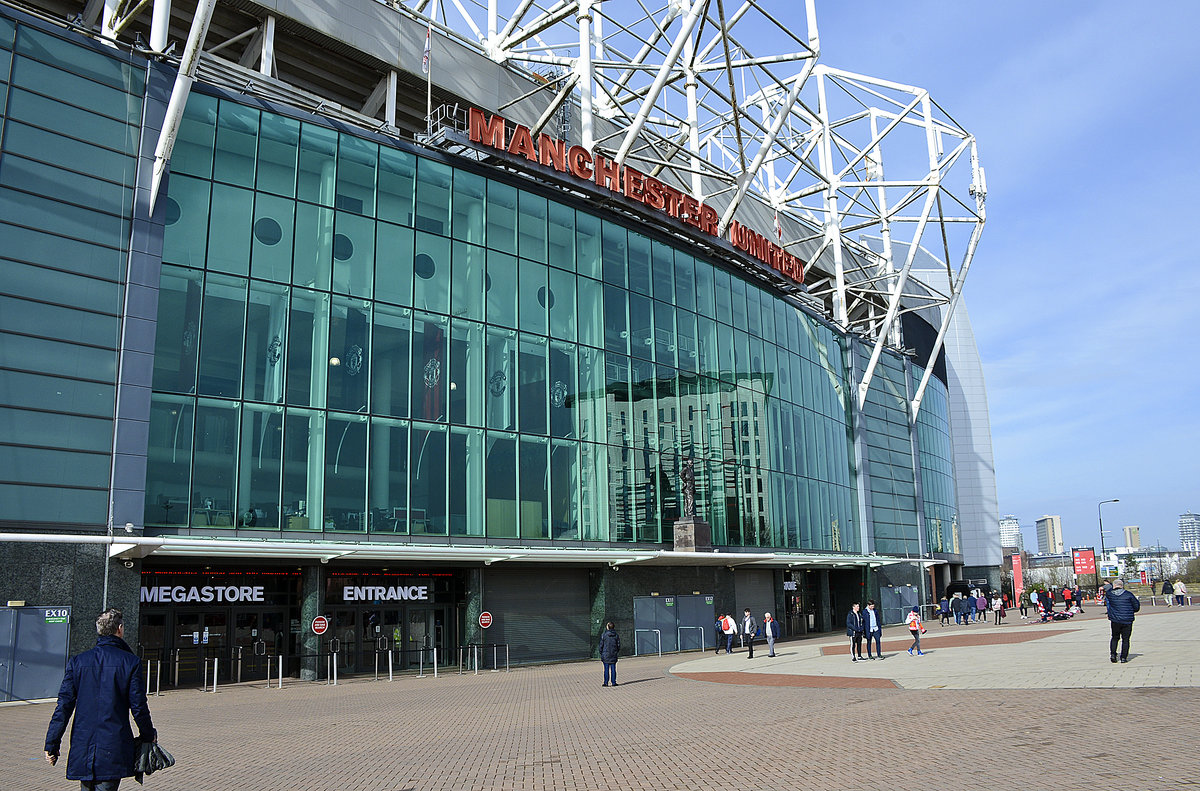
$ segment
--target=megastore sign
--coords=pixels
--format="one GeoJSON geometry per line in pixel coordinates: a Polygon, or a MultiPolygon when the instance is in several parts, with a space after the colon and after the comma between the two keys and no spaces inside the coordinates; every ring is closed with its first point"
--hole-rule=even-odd
{"type": "Polygon", "coordinates": [[[167,586],[141,587],[140,603],[210,603],[214,602],[233,603],[265,602],[264,586],[167,586]]]}
{"type": "MultiPolygon", "coordinates": [[[[489,115],[476,108],[469,108],[469,139],[472,143],[524,157],[533,163],[547,166],[581,180],[593,182],[597,188],[608,190],[662,212],[702,232],[718,238],[719,220],[716,210],[699,202],[693,197],[629,166],[623,165],[579,145],[567,145],[566,141],[539,132],[535,143],[530,128],[517,124],[512,124],[499,115],[489,115]]],[[[803,284],[805,262],[768,239],[735,220],[729,225],[728,240],[735,248],[745,252],[791,280],[803,284]]]]}

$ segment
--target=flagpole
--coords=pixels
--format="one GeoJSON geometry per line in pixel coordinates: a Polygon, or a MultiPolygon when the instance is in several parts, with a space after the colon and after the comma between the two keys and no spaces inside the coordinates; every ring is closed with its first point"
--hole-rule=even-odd
{"type": "Polygon", "coordinates": [[[427,35],[423,57],[423,65],[427,80],[427,133],[432,134],[432,31],[434,20],[436,19],[438,3],[434,0],[430,19],[427,29],[427,35]]]}

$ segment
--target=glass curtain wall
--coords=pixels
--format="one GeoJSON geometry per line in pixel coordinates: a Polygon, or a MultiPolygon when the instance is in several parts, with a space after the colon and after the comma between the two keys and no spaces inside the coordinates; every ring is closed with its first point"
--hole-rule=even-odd
{"type": "Polygon", "coordinates": [[[914,455],[912,433],[910,429],[907,379],[902,358],[890,353],[881,356],[871,383],[863,413],[867,450],[867,468],[870,484],[870,501],[876,551],[885,554],[920,554],[913,459],[914,455]]]}
{"type": "Polygon", "coordinates": [[[147,505],[148,524],[484,537],[530,541],[669,542],[681,512],[680,473],[686,459],[694,460],[697,514],[712,524],[717,545],[858,551],[845,350],[830,327],[708,261],[578,208],[435,159],[195,92],[190,98],[169,181],[147,505]]]}
{"type": "MultiPolygon", "coordinates": [[[[917,443],[921,468],[922,491],[929,549],[933,551],[959,554],[961,550],[957,512],[953,452],[949,420],[947,388],[938,378],[930,377],[917,419],[917,443]]],[[[918,382],[924,374],[923,367],[913,365],[913,380],[918,382]]]]}
{"type": "Polygon", "coordinates": [[[0,515],[11,523],[102,527],[107,521],[118,347],[146,71],[112,52],[70,41],[0,15],[0,515]]]}

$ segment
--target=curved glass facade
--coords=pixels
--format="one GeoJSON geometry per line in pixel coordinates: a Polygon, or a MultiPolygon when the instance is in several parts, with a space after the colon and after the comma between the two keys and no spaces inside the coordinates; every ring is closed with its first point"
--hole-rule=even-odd
{"type": "MultiPolygon", "coordinates": [[[[950,431],[947,388],[937,377],[930,377],[917,418],[917,440],[919,452],[927,541],[930,551],[961,554],[958,520],[953,458],[953,445],[950,431]]],[[[913,378],[918,381],[924,374],[924,368],[913,365],[913,378]]]]}
{"type": "Polygon", "coordinates": [[[146,494],[147,525],[290,531],[338,531],[596,542],[669,542],[681,507],[680,468],[694,458],[697,513],[713,526],[713,544],[857,551],[860,545],[847,415],[845,343],[830,327],[704,258],[586,210],[450,162],[194,92],[176,145],[168,191],[146,494]]]}

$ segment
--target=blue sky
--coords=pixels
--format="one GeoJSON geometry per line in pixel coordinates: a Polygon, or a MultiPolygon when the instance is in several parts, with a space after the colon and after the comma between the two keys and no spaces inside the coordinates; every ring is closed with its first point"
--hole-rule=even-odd
{"type": "Polygon", "coordinates": [[[1122,502],[1104,506],[1106,545],[1120,544],[1122,525],[1141,525],[1142,542],[1178,546],[1177,515],[1200,510],[1200,265],[1196,192],[1200,174],[1200,114],[1195,94],[1200,68],[1200,3],[1187,0],[1137,5],[1123,2],[1071,3],[825,0],[817,5],[823,63],[923,87],[977,138],[988,181],[988,222],[964,292],[987,377],[1000,509],[1020,517],[1028,547],[1037,548],[1032,522],[1043,514],[1060,514],[1067,545],[1098,544],[1097,502],[1113,497],[1122,502]]]}

